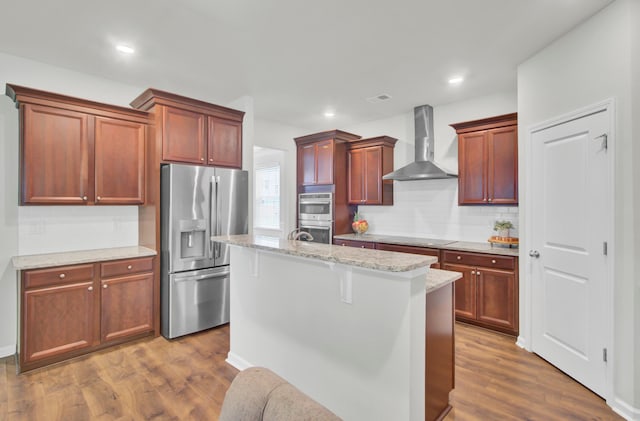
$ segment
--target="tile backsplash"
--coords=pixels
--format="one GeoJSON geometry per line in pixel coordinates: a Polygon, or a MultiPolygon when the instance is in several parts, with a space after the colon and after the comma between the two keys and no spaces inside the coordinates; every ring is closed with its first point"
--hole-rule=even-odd
{"type": "Polygon", "coordinates": [[[394,182],[394,206],[359,206],[359,212],[369,223],[369,234],[393,235],[481,242],[486,242],[489,237],[497,234],[493,229],[495,220],[510,220],[516,229],[511,230],[510,236],[518,237],[518,223],[519,211],[517,206],[458,206],[458,186],[457,179],[446,179],[394,182]]]}
{"type": "Polygon", "coordinates": [[[18,210],[18,255],[24,255],[115,247],[134,246],[138,244],[138,208],[134,206],[21,206],[18,210]]]}

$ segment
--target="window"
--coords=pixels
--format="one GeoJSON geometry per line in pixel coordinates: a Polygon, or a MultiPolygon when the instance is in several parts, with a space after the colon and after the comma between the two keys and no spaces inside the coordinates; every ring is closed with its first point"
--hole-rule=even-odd
{"type": "Polygon", "coordinates": [[[255,191],[254,224],[255,228],[281,230],[280,221],[280,165],[276,163],[255,169],[255,191]]]}

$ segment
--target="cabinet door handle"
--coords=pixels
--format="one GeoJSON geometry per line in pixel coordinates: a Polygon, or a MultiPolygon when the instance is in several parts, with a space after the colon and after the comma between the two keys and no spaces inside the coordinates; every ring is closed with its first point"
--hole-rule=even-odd
{"type": "Polygon", "coordinates": [[[63,279],[67,276],[63,273],[61,273],[59,276],[60,279],[63,279]]]}
{"type": "Polygon", "coordinates": [[[108,285],[107,284],[103,284],[102,288],[103,286],[103,289],[107,289],[108,287],[108,285]]]}
{"type": "Polygon", "coordinates": [[[480,271],[476,271],[476,275],[480,275],[482,273],[480,271]]]}
{"type": "Polygon", "coordinates": [[[93,291],[93,286],[89,286],[88,289],[88,291],[93,291]]]}
{"type": "MultiPolygon", "coordinates": [[[[127,268],[129,270],[133,269],[132,268],[132,265],[128,265],[127,268]]],[[[495,261],[494,262],[495,264],[495,261]]]]}
{"type": "Polygon", "coordinates": [[[475,271],[471,271],[471,274],[474,275],[477,273],[475,271]]]}
{"type": "Polygon", "coordinates": [[[210,157],[209,162],[213,162],[213,159],[211,158],[210,157]]]}
{"type": "Polygon", "coordinates": [[[101,199],[101,196],[97,196],[96,199],[98,201],[102,200],[101,199]]]}
{"type": "Polygon", "coordinates": [[[201,157],[200,160],[203,161],[205,160],[204,157],[201,157]]]}
{"type": "Polygon", "coordinates": [[[87,201],[87,196],[85,196],[87,195],[83,196],[80,198],[84,201],[87,201]]]}
{"type": "Polygon", "coordinates": [[[486,200],[489,202],[492,202],[492,199],[490,198],[486,200]]]}

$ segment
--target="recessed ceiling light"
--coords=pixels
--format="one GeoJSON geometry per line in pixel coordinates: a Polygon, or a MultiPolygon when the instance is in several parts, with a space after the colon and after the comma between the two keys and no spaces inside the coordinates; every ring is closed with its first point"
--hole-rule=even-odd
{"type": "Polygon", "coordinates": [[[116,46],[116,49],[120,52],[127,54],[132,54],[136,51],[133,48],[127,45],[121,44],[120,44],[116,46]]]}
{"type": "Polygon", "coordinates": [[[331,118],[335,116],[335,112],[331,111],[326,111],[325,113],[324,111],[324,116],[328,118],[331,118]]]}
{"type": "Polygon", "coordinates": [[[453,77],[448,80],[448,83],[453,85],[455,84],[459,84],[463,82],[464,80],[464,78],[460,76],[456,76],[458,77],[453,77]]]}

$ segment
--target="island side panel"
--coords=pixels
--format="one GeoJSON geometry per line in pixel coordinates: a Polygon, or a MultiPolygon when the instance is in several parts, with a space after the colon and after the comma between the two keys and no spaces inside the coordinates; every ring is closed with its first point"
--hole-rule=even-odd
{"type": "Polygon", "coordinates": [[[425,378],[425,421],[442,420],[451,409],[449,402],[449,395],[454,386],[454,371],[455,367],[454,360],[455,351],[454,334],[454,284],[450,283],[426,294],[426,329],[425,378]]]}
{"type": "Polygon", "coordinates": [[[373,271],[342,265],[331,265],[315,260],[271,253],[233,245],[231,252],[230,314],[230,353],[227,361],[241,368],[253,365],[268,367],[346,420],[384,420],[389,419],[424,420],[424,348],[425,328],[424,273],[407,279],[396,273],[373,271]],[[352,304],[341,301],[341,281],[348,284],[349,276],[352,289],[352,304]],[[416,358],[422,349],[422,358],[416,358]],[[411,298],[417,292],[418,299],[411,298]]]}

